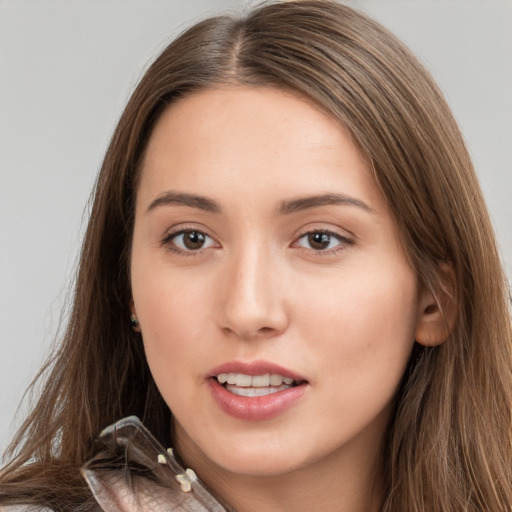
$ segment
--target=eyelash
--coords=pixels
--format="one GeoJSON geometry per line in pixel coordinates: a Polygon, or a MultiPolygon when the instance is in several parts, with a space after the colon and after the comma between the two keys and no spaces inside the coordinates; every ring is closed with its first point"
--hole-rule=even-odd
{"type": "MultiPolygon", "coordinates": [[[[291,246],[305,249],[311,251],[316,256],[326,256],[335,254],[349,246],[354,245],[354,240],[343,236],[333,231],[322,229],[314,229],[302,233],[291,246]],[[340,243],[333,248],[321,250],[316,250],[312,248],[303,247],[299,245],[300,240],[311,235],[317,235],[319,234],[335,239],[340,243]]],[[[184,234],[196,233],[203,236],[207,239],[215,240],[203,231],[193,228],[183,228],[176,231],[168,233],[161,241],[161,245],[171,252],[186,256],[199,256],[203,251],[211,246],[205,247],[201,247],[196,250],[176,247],[175,242],[176,238],[184,234]]]]}
{"type": "Polygon", "coordinates": [[[300,240],[311,235],[316,235],[318,234],[333,238],[339,242],[335,247],[328,249],[320,250],[316,250],[312,248],[305,248],[306,250],[310,250],[316,256],[320,257],[333,255],[344,249],[348,246],[354,245],[354,240],[347,237],[343,236],[336,232],[328,230],[322,229],[313,229],[306,232],[302,233],[292,245],[293,246],[298,246],[300,240]]]}
{"type": "Polygon", "coordinates": [[[175,239],[181,235],[196,233],[204,236],[204,237],[213,241],[214,239],[207,234],[205,232],[195,228],[183,228],[176,231],[171,232],[166,235],[161,242],[161,245],[165,247],[169,251],[182,255],[195,257],[202,253],[205,248],[202,247],[197,250],[188,249],[183,249],[175,246],[175,239]]]}

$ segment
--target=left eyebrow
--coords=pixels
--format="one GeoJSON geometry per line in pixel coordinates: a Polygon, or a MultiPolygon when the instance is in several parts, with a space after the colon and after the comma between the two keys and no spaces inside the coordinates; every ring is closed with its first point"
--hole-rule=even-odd
{"type": "Polygon", "coordinates": [[[374,210],[361,200],[342,194],[322,194],[294,199],[282,202],[279,209],[279,212],[284,215],[289,214],[308,209],[329,205],[345,205],[358,207],[369,213],[375,213],[374,210]]]}

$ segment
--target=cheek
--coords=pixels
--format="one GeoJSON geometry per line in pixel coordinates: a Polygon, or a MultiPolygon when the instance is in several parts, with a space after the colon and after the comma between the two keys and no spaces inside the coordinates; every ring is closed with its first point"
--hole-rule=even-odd
{"type": "Polygon", "coordinates": [[[208,335],[208,327],[213,323],[212,308],[207,306],[210,302],[209,284],[204,280],[180,279],[176,273],[166,272],[164,267],[145,265],[141,271],[132,275],[133,296],[141,326],[144,346],[149,366],[157,384],[165,398],[166,391],[175,388],[178,381],[184,382],[185,378],[201,379],[202,375],[194,374],[195,362],[214,340],[208,335]]]}
{"type": "Polygon", "coordinates": [[[382,390],[382,401],[392,397],[403,374],[413,344],[417,318],[417,296],[414,275],[406,268],[388,272],[383,268],[359,273],[349,272],[343,279],[327,281],[323,286],[309,289],[303,294],[309,298],[300,309],[298,317],[302,319],[303,339],[308,340],[315,366],[326,370],[319,382],[332,389],[332,394],[338,396],[341,388],[359,399],[371,398],[378,390],[382,390]]]}

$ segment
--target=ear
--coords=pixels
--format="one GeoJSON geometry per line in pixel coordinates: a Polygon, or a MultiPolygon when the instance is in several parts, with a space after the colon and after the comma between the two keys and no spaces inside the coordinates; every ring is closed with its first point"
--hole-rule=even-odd
{"type": "Polygon", "coordinates": [[[439,265],[441,279],[437,290],[424,289],[420,293],[419,301],[418,320],[416,332],[416,340],[420,345],[431,347],[440,345],[446,340],[452,331],[455,324],[457,313],[457,302],[454,270],[448,263],[442,262],[439,265]]]}
{"type": "Polygon", "coordinates": [[[141,330],[136,311],[135,306],[133,299],[132,299],[130,303],[130,319],[132,326],[133,330],[138,333],[141,333],[141,330]]]}

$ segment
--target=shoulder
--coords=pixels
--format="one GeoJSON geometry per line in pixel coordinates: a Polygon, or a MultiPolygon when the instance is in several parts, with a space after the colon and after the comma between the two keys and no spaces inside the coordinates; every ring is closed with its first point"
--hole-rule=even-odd
{"type": "Polygon", "coordinates": [[[102,433],[96,444],[96,452],[92,459],[83,467],[82,472],[96,501],[104,511],[135,511],[168,512],[172,511],[217,512],[225,512],[234,510],[212,495],[191,469],[184,468],[175,456],[174,451],[170,448],[166,450],[136,417],[128,417],[106,428],[102,433]]]}

